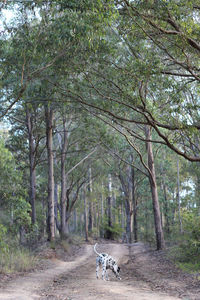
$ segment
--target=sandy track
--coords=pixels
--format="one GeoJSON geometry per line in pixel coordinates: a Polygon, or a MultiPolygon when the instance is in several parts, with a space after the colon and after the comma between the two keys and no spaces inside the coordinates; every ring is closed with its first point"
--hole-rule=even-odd
{"type": "MultiPolygon", "coordinates": [[[[65,300],[79,300],[114,299],[122,300],[126,299],[135,300],[171,300],[182,299],[177,297],[169,296],[160,292],[154,292],[145,285],[138,286],[137,282],[132,279],[127,280],[123,274],[123,268],[127,263],[129,259],[128,250],[127,246],[120,244],[106,244],[102,245],[98,245],[98,250],[102,252],[107,252],[116,258],[122,270],[122,280],[120,281],[115,278],[111,272],[110,277],[109,281],[96,280],[95,276],[95,256],[92,245],[86,245],[81,256],[72,262],[53,261],[53,267],[46,270],[45,271],[35,272],[24,277],[20,277],[7,285],[3,290],[0,290],[0,300],[37,300],[56,300],[60,299],[65,300]]],[[[134,246],[134,253],[141,252],[141,246],[139,243],[138,246],[134,246]]]]}
{"type": "Polygon", "coordinates": [[[20,277],[15,280],[10,282],[5,288],[0,290],[0,300],[28,300],[39,299],[41,298],[40,294],[40,290],[52,282],[56,281],[56,278],[60,275],[66,272],[71,272],[75,268],[83,263],[88,259],[90,251],[86,251],[92,247],[87,246],[82,256],[75,261],[70,262],[66,262],[55,260],[52,263],[53,267],[48,269],[44,271],[44,270],[32,273],[24,277],[20,277]]]}

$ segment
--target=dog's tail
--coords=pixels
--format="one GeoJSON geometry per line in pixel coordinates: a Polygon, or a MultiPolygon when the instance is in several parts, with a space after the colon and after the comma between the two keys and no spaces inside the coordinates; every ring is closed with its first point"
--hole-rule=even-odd
{"type": "Polygon", "coordinates": [[[94,252],[98,255],[100,255],[100,253],[98,253],[96,249],[97,243],[94,245],[94,252]]]}

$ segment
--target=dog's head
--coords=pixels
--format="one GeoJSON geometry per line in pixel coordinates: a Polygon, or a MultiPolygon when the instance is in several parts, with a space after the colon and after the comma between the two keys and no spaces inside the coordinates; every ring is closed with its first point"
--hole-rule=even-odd
{"type": "Polygon", "coordinates": [[[113,267],[113,270],[116,276],[119,280],[121,280],[120,275],[119,277],[120,267],[115,263],[113,267]]]}

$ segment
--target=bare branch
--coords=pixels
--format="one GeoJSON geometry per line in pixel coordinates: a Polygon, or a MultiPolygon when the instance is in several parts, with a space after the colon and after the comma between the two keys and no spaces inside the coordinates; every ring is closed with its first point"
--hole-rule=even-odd
{"type": "Polygon", "coordinates": [[[66,177],[67,176],[76,168],[81,164],[87,159],[95,152],[96,152],[98,148],[96,147],[94,150],[87,155],[81,160],[73,167],[66,173],[66,177]]]}

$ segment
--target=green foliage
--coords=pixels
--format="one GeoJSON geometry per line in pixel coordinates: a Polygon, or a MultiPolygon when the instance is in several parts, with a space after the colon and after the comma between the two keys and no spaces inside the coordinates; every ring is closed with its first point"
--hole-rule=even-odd
{"type": "Polygon", "coordinates": [[[22,226],[27,228],[28,229],[30,228],[31,224],[31,219],[30,215],[31,211],[31,207],[29,203],[24,199],[22,198],[20,198],[16,201],[14,209],[15,225],[17,225],[17,229],[18,228],[22,226]]]}
{"type": "Polygon", "coordinates": [[[90,231],[89,235],[94,238],[98,238],[99,236],[99,232],[97,227],[93,227],[91,233],[90,231]]]}
{"type": "Polygon", "coordinates": [[[27,250],[22,248],[20,249],[17,247],[10,246],[6,253],[1,252],[0,255],[0,272],[3,273],[7,273],[24,272],[29,271],[33,269],[37,263],[37,258],[31,253],[27,250]]]}
{"type": "Polygon", "coordinates": [[[182,245],[182,247],[186,256],[189,260],[193,260],[196,261],[197,257],[200,258],[200,216],[195,213],[197,212],[193,212],[187,211],[186,210],[182,212],[183,231],[184,233],[184,241],[182,245]]]}
{"type": "MultiPolygon", "coordinates": [[[[7,149],[5,147],[3,140],[0,139],[0,195],[1,201],[5,199],[6,198],[11,197],[11,192],[15,191],[16,189],[16,180],[17,182],[16,175],[16,165],[13,157],[10,151],[7,149]]],[[[20,178],[20,173],[19,176],[20,178]]]]}
{"type": "Polygon", "coordinates": [[[199,264],[200,256],[200,216],[195,212],[197,211],[189,211],[185,210],[181,213],[183,228],[183,233],[181,236],[179,233],[178,244],[178,245],[172,248],[171,252],[171,256],[177,261],[178,266],[187,271],[195,272],[200,270],[200,262],[199,264]]]}
{"type": "MultiPolygon", "coordinates": [[[[1,216],[0,239],[2,250],[7,248],[3,243],[6,235],[5,226],[16,237],[23,226],[28,244],[34,244],[39,232],[44,232],[43,228],[45,223],[47,183],[45,143],[45,127],[43,106],[45,100],[52,101],[56,112],[54,131],[55,178],[60,184],[60,150],[62,130],[62,114],[70,115],[68,124],[73,120],[67,129],[69,133],[66,171],[71,169],[100,142],[101,146],[90,159],[90,163],[95,170],[94,175],[104,181],[108,171],[117,177],[120,167],[126,173],[126,164],[122,165],[121,157],[126,161],[133,150],[113,127],[133,135],[135,144],[141,152],[142,157],[146,160],[143,125],[149,120],[152,125],[159,124],[160,137],[155,133],[152,139],[162,142],[161,136],[165,135],[169,142],[191,155],[199,155],[199,129],[188,125],[199,124],[199,86],[198,81],[199,59],[198,50],[194,46],[200,32],[200,27],[197,21],[199,11],[194,9],[195,1],[129,1],[133,7],[119,5],[118,1],[90,0],[62,0],[48,1],[48,6],[41,1],[22,1],[16,7],[16,15],[11,25],[5,27],[5,35],[2,39],[2,58],[0,64],[2,77],[0,110],[4,112],[14,100],[18,98],[20,88],[27,82],[26,89],[10,113],[12,128],[9,139],[9,146],[12,153],[0,141],[0,204],[3,211],[1,216]],[[37,190],[36,207],[37,225],[31,226],[31,208],[27,200],[29,186],[28,177],[28,146],[25,109],[27,105],[32,114],[36,161],[37,190]],[[167,131],[168,125],[179,129],[167,131]],[[144,93],[140,93],[141,84],[145,86],[144,93]],[[180,34],[169,33],[180,29],[180,34]],[[130,120],[130,122],[121,121],[120,118],[130,120]],[[135,127],[134,122],[143,124],[135,127]],[[114,159],[114,153],[120,155],[114,159]],[[59,136],[59,144],[55,138],[59,136]]],[[[176,158],[166,152],[159,143],[155,164],[158,180],[160,201],[164,222],[168,218],[171,226],[177,213],[176,192],[176,158]],[[166,188],[166,200],[163,191],[164,180],[166,188]]],[[[141,178],[138,171],[136,177],[136,189],[138,204],[138,230],[141,237],[148,241],[154,239],[154,229],[149,184],[141,178]]],[[[182,213],[184,233],[180,242],[179,253],[187,260],[190,254],[199,256],[199,246],[198,216],[185,212],[182,213]]],[[[198,203],[199,191],[198,181],[199,168],[193,164],[188,177],[182,164],[181,180],[186,195],[181,200],[181,205],[188,209],[198,203]],[[192,195],[193,187],[189,190],[195,180],[196,196],[192,195]],[[185,185],[189,176],[193,183],[185,185]]],[[[68,175],[67,181],[72,197],[80,180],[87,177],[88,162],[86,161],[68,175]]],[[[106,218],[100,230],[113,238],[119,237],[122,232],[121,225],[116,223],[109,227],[106,218]]],[[[102,192],[99,182],[95,185],[96,177],[93,185],[96,204],[102,195],[107,195],[106,189],[102,192]]],[[[134,153],[134,165],[143,171],[143,167],[134,153]]],[[[98,237],[98,230],[96,226],[92,231],[93,236],[98,237]]],[[[116,178],[116,193],[122,195],[116,178]]],[[[118,213],[120,219],[121,209],[118,213]]]]}
{"type": "Polygon", "coordinates": [[[5,226],[1,224],[0,225],[0,251],[3,255],[4,254],[7,252],[8,248],[8,247],[5,240],[6,240],[6,236],[7,230],[5,226]]]}
{"type": "MultiPolygon", "coordinates": [[[[20,202],[20,198],[25,195],[25,194],[22,183],[22,172],[21,172],[17,169],[17,165],[13,155],[12,154],[5,146],[3,141],[1,139],[0,142],[0,203],[2,208],[5,212],[6,216],[15,206],[16,212],[18,212],[21,206],[20,202]],[[18,204],[18,200],[19,202],[19,207],[18,204]]],[[[4,217],[5,222],[9,222],[7,217],[7,221],[4,217]]]]}
{"type": "Polygon", "coordinates": [[[117,239],[121,237],[122,235],[123,229],[122,229],[120,224],[118,223],[113,223],[111,227],[110,225],[109,227],[108,222],[107,216],[106,218],[105,216],[102,224],[100,230],[104,232],[104,237],[110,239],[117,239]]]}
{"type": "MultiPolygon", "coordinates": [[[[37,223],[33,224],[31,224],[29,223],[28,231],[26,231],[26,236],[25,234],[26,240],[26,242],[29,248],[32,248],[30,249],[37,247],[37,244],[39,236],[39,230],[38,225],[37,223]]],[[[30,222],[30,220],[27,221],[30,222]]],[[[26,225],[27,227],[27,222],[26,225]]]]}
{"type": "MultiPolygon", "coordinates": [[[[200,271],[200,262],[196,261],[195,263],[193,262],[178,262],[176,265],[185,272],[193,274],[195,273],[199,273],[200,271]]],[[[200,277],[197,278],[200,279],[200,277]]]]}

